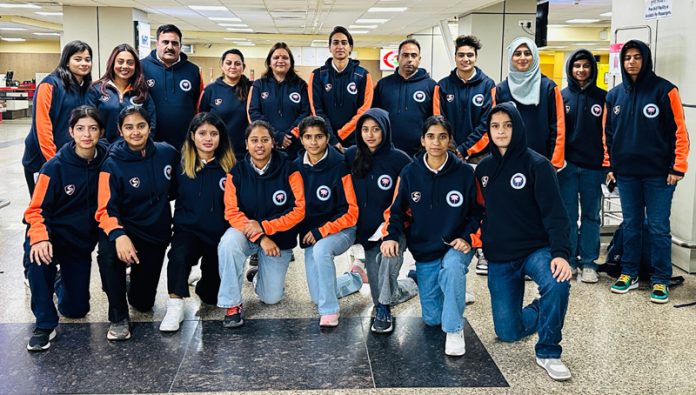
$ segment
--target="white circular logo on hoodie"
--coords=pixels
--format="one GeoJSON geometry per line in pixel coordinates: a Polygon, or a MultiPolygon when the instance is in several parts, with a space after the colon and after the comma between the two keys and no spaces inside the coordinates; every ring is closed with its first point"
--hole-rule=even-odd
{"type": "Polygon", "coordinates": [[[226,190],[225,189],[226,179],[226,177],[222,177],[219,181],[219,186],[222,191],[226,190]]]}
{"type": "Polygon", "coordinates": [[[484,101],[484,95],[482,94],[477,94],[472,98],[472,102],[475,106],[480,107],[483,105],[484,101]]]}
{"type": "Polygon", "coordinates": [[[602,107],[598,104],[594,104],[591,108],[591,113],[596,117],[598,117],[602,115],[602,107]]]}
{"type": "Polygon", "coordinates": [[[166,165],[163,170],[165,178],[168,180],[171,180],[172,170],[172,166],[170,165],[166,165]]]}
{"type": "Polygon", "coordinates": [[[413,97],[413,99],[417,102],[421,103],[425,101],[426,100],[426,96],[425,92],[419,90],[419,91],[414,92],[413,97]]]}
{"type": "Polygon", "coordinates": [[[526,176],[521,173],[516,173],[511,177],[510,182],[511,187],[517,190],[519,190],[525,187],[526,183],[526,176]]]}
{"type": "Polygon", "coordinates": [[[391,189],[393,182],[392,177],[387,174],[384,174],[378,177],[378,183],[377,183],[379,188],[386,191],[390,189],[391,189]]]}
{"type": "Polygon", "coordinates": [[[650,118],[655,118],[659,115],[660,111],[659,112],[659,107],[653,103],[648,103],[643,109],[643,113],[645,117],[650,118]]]}

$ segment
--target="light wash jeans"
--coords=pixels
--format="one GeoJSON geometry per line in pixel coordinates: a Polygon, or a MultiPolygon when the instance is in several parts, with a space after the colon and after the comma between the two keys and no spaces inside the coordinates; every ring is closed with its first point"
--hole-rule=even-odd
{"type": "Polygon", "coordinates": [[[219,272],[221,280],[217,303],[218,307],[227,308],[242,304],[242,293],[245,259],[256,252],[259,258],[258,272],[254,278],[254,288],[257,295],[262,302],[268,304],[276,304],[283,299],[285,291],[285,280],[292,252],[291,250],[282,250],[279,257],[267,257],[259,245],[251,242],[238,230],[234,228],[229,228],[222,237],[218,246],[219,272]]]}
{"type": "Polygon", "coordinates": [[[375,306],[379,303],[392,306],[406,301],[417,295],[418,291],[416,283],[410,278],[398,279],[399,272],[403,263],[403,253],[406,247],[406,240],[402,237],[399,241],[399,249],[397,257],[384,257],[380,251],[380,244],[365,250],[365,265],[368,277],[372,299],[375,306]]]}
{"type": "Polygon", "coordinates": [[[421,304],[422,316],[425,323],[430,326],[441,325],[444,332],[449,333],[454,333],[463,329],[464,325],[463,315],[465,307],[466,279],[468,267],[475,252],[463,253],[451,247],[442,258],[427,262],[416,262],[416,273],[418,280],[418,290],[421,304]]]}
{"type": "Polygon", "coordinates": [[[360,289],[362,282],[358,275],[350,273],[344,274],[337,279],[334,258],[348,250],[354,244],[356,233],[356,227],[351,227],[321,239],[312,246],[305,248],[305,268],[310,296],[313,303],[317,304],[320,315],[335,314],[339,312],[338,298],[355,292],[360,289]]]}

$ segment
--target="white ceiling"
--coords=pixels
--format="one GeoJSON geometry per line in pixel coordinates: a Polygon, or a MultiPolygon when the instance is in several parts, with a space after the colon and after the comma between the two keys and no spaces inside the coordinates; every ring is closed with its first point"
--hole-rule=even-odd
{"type": "MultiPolygon", "coordinates": [[[[374,47],[393,43],[406,35],[426,29],[438,24],[442,20],[449,20],[473,10],[493,4],[501,0],[241,0],[70,0],[58,2],[40,0],[31,3],[41,5],[41,9],[14,9],[0,8],[0,37],[19,37],[31,40],[58,38],[33,35],[42,32],[60,32],[62,28],[62,16],[40,16],[36,12],[60,12],[64,6],[132,7],[146,11],[152,27],[164,23],[173,23],[186,32],[202,32],[186,42],[224,42],[224,33],[236,36],[243,34],[253,41],[255,35],[263,34],[263,39],[268,39],[270,34],[282,36],[294,34],[326,36],[335,25],[355,25],[357,20],[363,18],[378,18],[389,19],[384,23],[369,23],[376,26],[363,35],[356,35],[355,40],[374,47]],[[229,32],[221,23],[246,24],[254,33],[229,32]],[[369,7],[408,7],[407,12],[368,12],[369,7]],[[227,11],[198,11],[191,9],[188,5],[219,6],[226,7],[227,11]],[[242,21],[212,21],[207,17],[236,17],[242,21]],[[27,28],[23,31],[6,31],[1,28],[27,28]],[[204,33],[217,33],[206,37],[204,33]],[[21,20],[15,17],[28,18],[21,20]]],[[[600,18],[599,14],[611,10],[611,0],[551,0],[549,24],[562,24],[569,18],[600,18]]],[[[18,0],[0,0],[0,3],[26,3],[18,0]]],[[[318,37],[308,37],[306,45],[318,37]]],[[[611,18],[603,18],[606,26],[611,18]]],[[[350,31],[359,31],[357,27],[351,27],[350,31]]]]}

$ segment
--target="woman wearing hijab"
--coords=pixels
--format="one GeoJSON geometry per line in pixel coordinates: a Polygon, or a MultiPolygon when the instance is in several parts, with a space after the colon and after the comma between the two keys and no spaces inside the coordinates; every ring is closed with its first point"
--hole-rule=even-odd
{"type": "Polygon", "coordinates": [[[564,168],[565,126],[565,118],[563,101],[560,89],[551,79],[541,74],[538,50],[533,40],[527,37],[518,37],[507,47],[509,64],[509,72],[508,77],[496,86],[493,93],[494,104],[511,101],[515,103],[521,115],[527,130],[527,141],[530,148],[549,159],[556,169],[564,168]]]}

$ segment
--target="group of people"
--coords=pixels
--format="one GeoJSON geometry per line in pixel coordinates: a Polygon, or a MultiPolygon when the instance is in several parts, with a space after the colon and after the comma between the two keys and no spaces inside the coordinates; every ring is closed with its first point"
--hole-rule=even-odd
{"type": "Polygon", "coordinates": [[[225,308],[224,327],[244,325],[243,277],[252,281],[255,293],[264,304],[280,303],[285,293],[285,277],[297,243],[303,249],[309,296],[318,309],[322,328],[339,325],[339,300],[368,282],[376,312],[371,328],[376,334],[393,331],[392,306],[419,295],[425,325],[440,326],[446,334],[445,354],[455,356],[465,355],[464,324],[466,277],[471,259],[478,255],[476,273],[487,274],[495,330],[499,339],[512,342],[537,332],[536,360],[554,380],[568,380],[571,373],[560,358],[562,332],[572,275],[577,272],[584,282],[597,282],[600,188],[605,179],[618,182],[624,215],[625,247],[623,273],[610,290],[622,294],[636,287],[642,224],[646,217],[653,245],[652,302],[667,303],[670,277],[669,216],[673,189],[687,170],[688,138],[677,88],[652,73],[650,48],[635,39],[625,44],[621,52],[623,81],[608,94],[596,86],[597,62],[591,52],[581,49],[568,57],[568,88],[562,90],[540,72],[539,55],[533,40],[518,37],[508,46],[509,76],[497,85],[475,65],[481,45],[476,36],[459,36],[454,45],[456,69],[437,83],[420,66],[420,44],[412,38],[400,43],[397,70],[374,85],[370,73],[350,56],[354,44],[350,31],[338,25],[329,35],[330,58],[305,81],[296,73],[292,50],[283,42],[275,44],[267,54],[265,75],[252,82],[246,76],[243,52],[230,48],[220,59],[222,76],[204,88],[199,69],[180,52],[182,35],[175,25],[159,26],[156,49],[142,61],[127,43],[115,47],[103,77],[91,83],[91,47],[77,40],[65,45],[58,67],[37,88],[23,163],[32,200],[26,212],[25,272],[30,284],[36,325],[28,350],[48,350],[59,320],[52,294],[58,295],[58,311],[66,317],[84,317],[89,310],[89,282],[92,251],[97,244],[102,287],[109,300],[109,341],[130,339],[129,305],[142,312],[152,309],[167,247],[168,308],[159,330],[176,332],[184,318],[184,298],[190,297],[188,276],[200,259],[202,276],[194,288],[202,302],[225,308]],[[357,243],[364,248],[364,265],[337,277],[334,259],[357,243]],[[406,247],[416,260],[414,280],[398,278],[406,247]],[[522,308],[526,276],[538,284],[540,297],[522,308]],[[251,256],[258,264],[245,275],[245,264],[251,256]]]}

